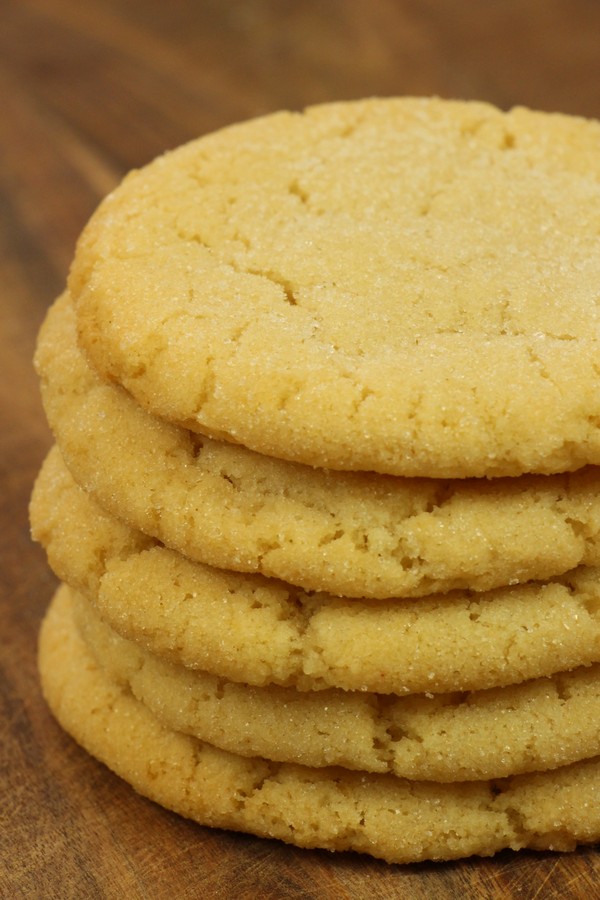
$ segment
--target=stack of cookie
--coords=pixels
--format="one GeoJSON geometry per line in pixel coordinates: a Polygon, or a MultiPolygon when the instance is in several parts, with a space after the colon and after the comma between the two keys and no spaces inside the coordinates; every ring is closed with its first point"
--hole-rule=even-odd
{"type": "Polygon", "coordinates": [[[600,333],[599,328],[600,124],[566,117],[441,100],[393,99],[336,104],[269,116],[200,139],[134,173],[103,203],[80,238],[67,289],[51,310],[40,335],[36,359],[45,408],[57,441],[38,478],[31,505],[32,528],[62,582],[42,629],[39,657],[43,688],[53,713],[73,737],[143,794],[201,823],[275,837],[301,846],[359,850],[393,862],[451,858],[519,847],[567,849],[600,837],[600,333]]]}

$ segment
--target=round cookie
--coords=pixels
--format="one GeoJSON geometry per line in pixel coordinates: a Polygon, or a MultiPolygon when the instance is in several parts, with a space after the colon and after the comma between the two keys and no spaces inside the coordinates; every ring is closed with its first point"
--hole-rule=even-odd
{"type": "Polygon", "coordinates": [[[52,570],[93,602],[102,616],[120,635],[132,639],[163,658],[239,682],[257,685],[278,684],[303,690],[330,687],[393,694],[474,690],[516,683],[600,661],[600,571],[583,567],[545,584],[529,583],[478,594],[463,591],[413,600],[360,601],[306,593],[283,582],[216,569],[192,561],[133,532],[101,509],[72,479],[55,449],[47,460],[35,487],[31,505],[32,533],[45,547],[52,570]]]}
{"type": "Polygon", "coordinates": [[[260,572],[312,590],[326,590],[337,595],[376,598],[417,596],[459,588],[485,590],[504,584],[551,577],[583,564],[600,564],[600,467],[590,467],[575,474],[495,480],[442,481],[318,470],[276,460],[218,441],[194,439],[192,433],[149,416],[122,390],[99,379],[77,348],[72,307],[65,295],[50,313],[40,335],[36,359],[47,415],[70,468],[77,480],[114,514],[188,556],[221,568],[260,572]]]}
{"type": "Polygon", "coordinates": [[[388,772],[408,779],[447,782],[488,779],[554,768],[599,754],[600,665],[503,688],[456,695],[417,695],[401,698],[332,689],[320,692],[304,692],[272,686],[260,688],[230,682],[212,675],[165,662],[138,645],[119,636],[81,595],[72,595],[73,618],[90,651],[111,680],[131,691],[166,726],[243,756],[262,756],[275,761],[294,762],[317,768],[331,765],[371,772],[388,772]]]}
{"type": "Polygon", "coordinates": [[[505,847],[571,850],[579,843],[592,843],[600,838],[600,764],[596,759],[540,774],[519,776],[499,782],[466,782],[448,785],[402,780],[393,776],[349,772],[339,768],[314,769],[231,754],[164,727],[138,701],[102,673],[79,638],[59,590],[43,624],[40,639],[39,664],[44,694],[55,717],[72,737],[145,796],[204,825],[245,831],[261,836],[276,838],[300,846],[364,852],[397,864],[430,859],[451,859],[474,854],[490,855],[505,847]]]}
{"type": "Polygon", "coordinates": [[[597,251],[600,200],[599,123],[520,109],[505,113],[485,104],[434,99],[390,98],[324,105],[298,113],[279,113],[231,127],[180,148],[131,175],[103,203],[80,238],[69,282],[77,309],[80,338],[95,365],[155,413],[197,431],[242,444],[261,453],[317,466],[441,478],[562,472],[600,461],[600,314],[597,301],[600,261],[597,251]]]}

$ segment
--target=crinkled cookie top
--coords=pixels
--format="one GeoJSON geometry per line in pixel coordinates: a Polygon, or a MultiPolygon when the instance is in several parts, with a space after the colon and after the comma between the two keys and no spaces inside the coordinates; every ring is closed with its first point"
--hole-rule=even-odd
{"type": "Polygon", "coordinates": [[[234,126],[195,141],[132,173],[99,208],[80,240],[70,279],[81,343],[99,371],[122,384],[148,410],[188,428],[281,458],[324,467],[434,477],[494,476],[565,471],[600,461],[600,123],[519,109],[504,113],[484,104],[425,99],[383,99],[324,105],[300,113],[282,112],[234,126]]]}

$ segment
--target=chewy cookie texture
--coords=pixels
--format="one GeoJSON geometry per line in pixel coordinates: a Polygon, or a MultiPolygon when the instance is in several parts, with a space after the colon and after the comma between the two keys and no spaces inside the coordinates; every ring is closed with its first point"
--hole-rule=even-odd
{"type": "Polygon", "coordinates": [[[80,237],[66,290],[49,312],[35,351],[43,402],[56,441],[36,481],[30,508],[32,531],[62,583],[41,630],[39,661],[44,694],[59,722],[79,743],[143,794],[202,824],[247,831],[304,846],[365,852],[393,863],[448,859],[520,848],[568,850],[600,838],[600,673],[600,346],[598,296],[599,123],[518,109],[506,113],[480,103],[403,98],[333,104],[266,116],[199,139],[133,173],[103,202],[80,237]]]}

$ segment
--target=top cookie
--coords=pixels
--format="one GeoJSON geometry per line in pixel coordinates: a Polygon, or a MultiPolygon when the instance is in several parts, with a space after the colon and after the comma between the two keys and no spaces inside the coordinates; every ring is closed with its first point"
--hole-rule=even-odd
{"type": "Polygon", "coordinates": [[[600,123],[518,109],[505,114],[488,105],[427,99],[383,99],[319,106],[300,113],[281,113],[234,126],[180,148],[132,175],[102,204],[80,239],[70,278],[82,344],[99,371],[123,384],[144,407],[187,428],[242,444],[268,455],[324,467],[432,477],[496,476],[565,471],[600,461],[600,350],[599,329],[600,123]]]}

